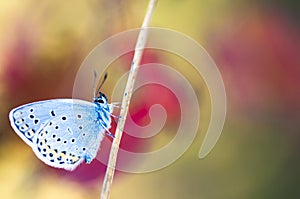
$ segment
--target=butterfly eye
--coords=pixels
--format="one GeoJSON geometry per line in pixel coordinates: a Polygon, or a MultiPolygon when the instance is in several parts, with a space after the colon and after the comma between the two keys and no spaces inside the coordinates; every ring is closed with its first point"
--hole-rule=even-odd
{"type": "Polygon", "coordinates": [[[104,100],[102,99],[98,99],[100,98],[96,99],[96,102],[102,104],[104,103],[104,100]]]}

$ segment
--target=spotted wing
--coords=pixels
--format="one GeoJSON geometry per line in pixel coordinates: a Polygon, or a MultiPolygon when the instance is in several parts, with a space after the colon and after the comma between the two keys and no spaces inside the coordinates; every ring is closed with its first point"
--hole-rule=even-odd
{"type": "Polygon", "coordinates": [[[33,140],[36,135],[54,116],[52,110],[53,106],[57,104],[57,100],[49,100],[47,101],[43,101],[26,104],[18,107],[10,111],[9,116],[10,121],[12,127],[15,131],[26,143],[32,147],[33,145],[33,140]]]}
{"type": "Polygon", "coordinates": [[[84,160],[89,163],[95,157],[104,134],[104,130],[98,121],[98,116],[96,110],[96,104],[80,100],[66,99],[57,99],[38,102],[22,106],[13,110],[10,116],[13,127],[20,137],[30,145],[37,156],[48,165],[59,168],[63,168],[69,170],[73,170],[84,160]],[[35,135],[29,137],[27,132],[33,130],[35,135]],[[21,123],[16,125],[17,121],[24,121],[21,123]],[[33,112],[34,118],[30,116],[33,112]]]}

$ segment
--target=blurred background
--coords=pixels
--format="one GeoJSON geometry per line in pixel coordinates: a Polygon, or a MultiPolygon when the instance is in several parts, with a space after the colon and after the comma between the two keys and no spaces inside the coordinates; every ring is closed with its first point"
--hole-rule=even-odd
{"type": "MultiPolygon", "coordinates": [[[[216,63],[222,75],[227,92],[228,108],[224,129],[219,141],[211,153],[204,160],[199,160],[197,156],[209,119],[209,97],[201,77],[192,77],[193,67],[184,71],[199,96],[202,124],[196,139],[184,155],[173,164],[161,170],[145,174],[128,174],[117,171],[111,193],[111,198],[201,198],[205,199],[260,198],[300,198],[300,160],[299,156],[300,142],[300,87],[300,44],[299,1],[293,0],[282,1],[276,0],[218,0],[208,1],[188,0],[164,0],[157,3],[151,23],[153,26],[173,29],[189,36],[205,47],[216,63]]],[[[9,124],[8,114],[11,109],[22,104],[44,99],[72,97],[73,85],[77,70],[84,59],[92,49],[102,41],[115,34],[130,29],[140,27],[149,1],[115,0],[82,0],[72,1],[46,0],[42,1],[32,0],[23,1],[13,0],[0,1],[0,129],[0,188],[1,198],[99,198],[105,167],[96,160],[90,165],[82,165],[72,173],[49,167],[36,158],[32,151],[13,131],[9,124]]],[[[169,118],[162,132],[171,136],[177,130],[180,113],[178,103],[171,92],[154,85],[144,88],[151,98],[145,97],[142,89],[134,95],[130,109],[132,117],[138,124],[143,125],[149,122],[148,112],[151,102],[160,103],[166,107],[169,118]],[[154,97],[157,92],[161,94],[159,100],[154,97]]],[[[127,54],[109,68],[111,74],[102,90],[109,96],[114,83],[120,75],[129,69],[132,54],[127,54]]],[[[131,150],[145,151],[163,145],[162,139],[154,139],[147,142],[126,137],[122,141],[122,147],[131,150]]],[[[175,63],[177,58],[164,59],[163,53],[148,50],[143,58],[143,63],[152,62],[175,63]]]]}

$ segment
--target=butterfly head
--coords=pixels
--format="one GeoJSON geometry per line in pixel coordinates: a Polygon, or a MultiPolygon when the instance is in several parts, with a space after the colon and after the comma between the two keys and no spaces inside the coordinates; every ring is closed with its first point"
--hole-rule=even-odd
{"type": "Polygon", "coordinates": [[[99,93],[99,97],[95,97],[94,100],[94,102],[100,104],[104,105],[108,103],[107,98],[108,97],[104,96],[106,95],[100,92],[99,93]]]}

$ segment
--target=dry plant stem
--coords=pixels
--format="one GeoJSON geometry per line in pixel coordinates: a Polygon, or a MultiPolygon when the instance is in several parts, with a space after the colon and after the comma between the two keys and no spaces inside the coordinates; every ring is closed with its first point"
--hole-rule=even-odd
{"type": "Polygon", "coordinates": [[[120,116],[113,141],[111,149],[107,168],[102,188],[101,199],[108,199],[113,179],[119,146],[121,139],[128,111],[131,97],[132,96],[133,88],[137,73],[137,70],[141,60],[144,48],[146,43],[149,23],[157,0],[150,0],[146,14],[139,34],[136,45],[134,53],[133,62],[132,60],[131,68],[122,100],[120,116]]]}

